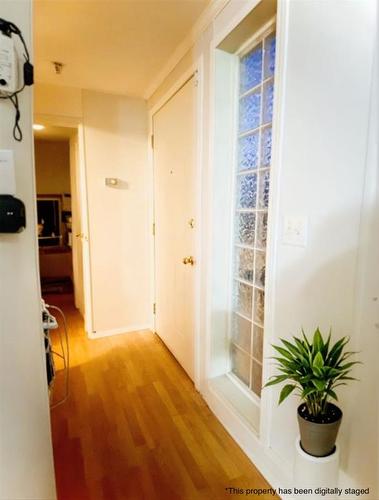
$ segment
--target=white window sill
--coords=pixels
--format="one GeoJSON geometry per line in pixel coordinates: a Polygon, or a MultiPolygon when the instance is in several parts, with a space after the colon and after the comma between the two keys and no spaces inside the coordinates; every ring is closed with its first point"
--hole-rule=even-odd
{"type": "Polygon", "coordinates": [[[245,424],[249,426],[254,433],[259,434],[260,409],[259,400],[252,395],[250,395],[248,390],[243,388],[237,381],[225,374],[209,380],[209,388],[215,392],[223,399],[225,403],[232,407],[232,408],[244,422],[245,424]]]}

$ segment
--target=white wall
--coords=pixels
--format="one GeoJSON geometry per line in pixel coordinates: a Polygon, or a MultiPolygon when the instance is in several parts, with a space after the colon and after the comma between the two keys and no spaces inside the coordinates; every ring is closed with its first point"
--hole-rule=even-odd
{"type": "Polygon", "coordinates": [[[360,350],[359,356],[364,365],[357,371],[362,382],[357,384],[353,387],[352,397],[346,401],[345,444],[353,453],[345,454],[343,466],[347,473],[362,484],[371,484],[376,476],[377,483],[371,494],[373,498],[379,497],[379,392],[377,388],[377,381],[379,377],[379,369],[377,361],[377,354],[379,350],[379,269],[378,262],[379,240],[379,194],[378,131],[378,53],[376,52],[375,74],[372,80],[372,93],[370,109],[371,113],[370,119],[365,184],[361,215],[360,240],[356,278],[357,287],[355,329],[358,335],[356,342],[356,348],[360,350]]]}
{"type": "Polygon", "coordinates": [[[81,89],[47,84],[44,84],[37,82],[35,86],[34,103],[34,110],[37,115],[55,116],[60,120],[64,119],[77,118],[82,116],[82,94],[81,89]]]}
{"type": "MultiPolygon", "coordinates": [[[[54,474],[51,442],[46,373],[40,315],[40,291],[38,282],[35,195],[31,101],[31,89],[27,88],[20,96],[21,121],[24,137],[23,143],[16,143],[11,136],[14,119],[14,108],[6,101],[0,101],[0,149],[13,149],[15,153],[17,195],[26,204],[27,228],[23,233],[12,235],[0,234],[0,403],[0,498],[4,500],[29,499],[52,500],[55,496],[54,474]]],[[[31,1],[6,1],[2,0],[0,7],[1,16],[15,23],[21,28],[27,43],[31,47],[31,1]]]]}
{"type": "Polygon", "coordinates": [[[36,176],[37,194],[59,194],[70,193],[70,169],[69,146],[69,141],[55,140],[41,140],[37,139],[34,143],[35,151],[35,164],[36,176]]]}
{"type": "MultiPolygon", "coordinates": [[[[375,2],[315,2],[298,1],[289,3],[286,32],[286,61],[282,84],[282,107],[283,121],[280,128],[282,148],[277,157],[278,174],[277,195],[279,202],[277,208],[278,230],[274,237],[277,245],[276,261],[272,263],[275,292],[272,300],[274,337],[287,337],[298,332],[302,325],[309,332],[318,325],[325,331],[332,327],[335,338],[345,335],[352,336],[352,348],[359,350],[368,347],[355,323],[359,277],[357,273],[358,251],[363,242],[360,238],[361,212],[365,179],[367,140],[372,75],[375,11],[375,2]],[[305,248],[287,246],[282,243],[282,224],[285,215],[299,215],[308,217],[308,242],[305,248]]],[[[378,455],[374,443],[364,448],[356,443],[370,424],[373,437],[377,431],[377,424],[370,417],[362,427],[357,414],[351,426],[350,405],[358,389],[362,396],[360,410],[364,413],[371,413],[370,379],[376,372],[373,363],[369,368],[370,376],[363,378],[358,387],[353,386],[341,391],[341,407],[346,413],[340,432],[342,467],[352,479],[364,486],[373,488],[376,480],[373,465],[370,473],[363,476],[351,465],[359,458],[378,455]],[[349,435],[356,442],[353,447],[349,441],[349,435]]],[[[280,407],[273,406],[270,427],[270,447],[285,461],[291,463],[297,427],[294,417],[297,403],[294,399],[280,407]],[[286,432],[282,431],[286,421],[286,432]]],[[[366,359],[366,352],[359,357],[366,359]]]]}
{"type": "Polygon", "coordinates": [[[151,327],[152,307],[150,290],[151,284],[149,221],[149,179],[147,161],[147,114],[145,101],[87,91],[83,91],[83,113],[89,220],[89,231],[93,310],[93,329],[97,335],[109,333],[118,333],[151,327]],[[119,178],[119,187],[105,187],[105,177],[119,178]]]}
{"type": "Polygon", "coordinates": [[[101,335],[152,327],[152,308],[150,247],[151,243],[150,233],[152,220],[147,153],[147,112],[145,100],[126,97],[39,83],[37,87],[35,114],[41,119],[46,118],[49,123],[64,126],[83,124],[84,142],[84,159],[86,166],[89,229],[90,281],[92,308],[92,328],[90,334],[101,335]],[[119,188],[105,187],[105,177],[118,177],[121,181],[119,188]]]}
{"type": "Polygon", "coordinates": [[[215,64],[214,111],[215,115],[214,126],[214,155],[212,159],[213,169],[212,185],[211,187],[213,196],[212,205],[212,221],[223,221],[212,225],[212,257],[211,330],[215,333],[211,337],[211,359],[209,375],[212,378],[224,374],[230,368],[230,355],[228,333],[229,322],[230,284],[229,276],[230,272],[231,245],[227,243],[231,241],[232,213],[231,207],[233,202],[232,192],[233,178],[233,172],[234,135],[233,125],[235,117],[235,71],[234,58],[222,51],[216,49],[215,58],[215,64]]]}

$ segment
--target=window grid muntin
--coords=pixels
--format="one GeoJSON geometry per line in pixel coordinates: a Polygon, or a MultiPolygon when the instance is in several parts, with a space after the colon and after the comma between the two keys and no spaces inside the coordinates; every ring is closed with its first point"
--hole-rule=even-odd
{"type": "MultiPolygon", "coordinates": [[[[268,214],[269,198],[267,207],[260,207],[261,179],[265,179],[265,174],[271,170],[272,144],[272,131],[269,145],[270,161],[268,165],[264,165],[263,136],[265,130],[272,129],[272,115],[271,121],[263,123],[263,117],[265,101],[264,89],[272,82],[274,93],[275,89],[274,83],[275,73],[265,78],[266,46],[267,41],[273,36],[275,37],[275,27],[267,31],[240,57],[240,65],[244,56],[254,51],[257,46],[261,43],[263,50],[261,64],[261,82],[241,93],[241,87],[239,83],[237,148],[238,152],[235,171],[235,189],[237,193],[234,208],[233,241],[233,266],[232,285],[233,292],[232,323],[234,326],[234,315],[240,316],[251,324],[250,333],[250,353],[234,342],[231,335],[231,345],[240,351],[249,356],[249,383],[248,388],[253,391],[253,371],[254,363],[258,365],[261,380],[263,359],[258,359],[254,354],[262,349],[264,330],[264,297],[261,306],[263,313],[263,323],[256,322],[256,299],[262,291],[264,295],[264,286],[256,286],[256,278],[257,268],[256,264],[257,252],[264,253],[264,273],[266,265],[267,235],[267,216],[264,222],[260,222],[259,214],[268,214]],[[241,99],[258,91],[260,92],[260,107],[259,126],[241,132],[241,99]],[[240,147],[240,139],[258,132],[257,166],[246,170],[241,168],[240,147]],[[239,208],[239,178],[248,175],[256,174],[256,195],[254,208],[239,208]],[[256,215],[254,225],[254,245],[241,244],[236,234],[238,216],[242,213],[251,213],[256,215]],[[237,248],[244,248],[253,251],[253,282],[239,278],[237,266],[237,248]],[[251,301],[251,318],[242,313],[237,311],[235,291],[238,287],[238,283],[242,283],[252,288],[251,301]],[[259,349],[254,349],[254,327],[261,328],[261,336],[259,349]],[[263,233],[259,235],[259,227],[261,223],[265,226],[263,233]],[[258,245],[258,238],[264,236],[264,240],[262,246],[258,245]]],[[[232,374],[238,377],[233,368],[233,359],[232,364],[232,374]]],[[[253,392],[256,397],[260,397],[260,389],[259,393],[253,392]]],[[[262,193],[267,194],[262,184],[262,193]]],[[[270,184],[270,178],[268,178],[268,188],[270,184]]],[[[241,66],[239,66],[239,75],[241,72],[241,66]]],[[[266,58],[270,58],[269,52],[266,58]]],[[[270,64],[271,60],[266,63],[270,64]]],[[[239,379],[244,384],[243,380],[239,379]]]]}

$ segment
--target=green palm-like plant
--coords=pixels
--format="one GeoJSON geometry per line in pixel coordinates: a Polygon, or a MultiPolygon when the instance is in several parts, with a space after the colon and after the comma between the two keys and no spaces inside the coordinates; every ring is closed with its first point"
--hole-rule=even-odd
{"type": "Polygon", "coordinates": [[[305,403],[309,414],[316,418],[325,415],[328,403],[330,399],[338,400],[335,390],[338,386],[346,385],[346,381],[358,379],[348,376],[354,365],[360,361],[346,361],[357,352],[347,351],[343,353],[345,345],[350,341],[349,337],[343,337],[331,346],[331,331],[325,342],[318,327],[314,333],[312,342],[310,342],[302,329],[302,338],[294,337],[292,342],[280,338],[283,346],[272,345],[274,349],[279,353],[280,357],[272,357],[277,361],[276,366],[281,373],[272,377],[265,387],[288,381],[294,382],[284,386],[280,392],[279,401],[280,405],[293,391],[298,390],[298,394],[305,403]]]}

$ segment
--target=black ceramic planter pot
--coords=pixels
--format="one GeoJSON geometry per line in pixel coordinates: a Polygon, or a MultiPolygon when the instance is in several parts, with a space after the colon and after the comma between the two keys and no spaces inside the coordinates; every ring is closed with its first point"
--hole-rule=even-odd
{"type": "Polygon", "coordinates": [[[326,416],[321,420],[316,420],[308,414],[305,402],[304,403],[298,407],[297,414],[300,432],[300,436],[301,446],[305,452],[312,456],[321,457],[327,456],[333,453],[335,448],[335,443],[342,417],[342,411],[332,403],[328,403],[326,416]]]}

